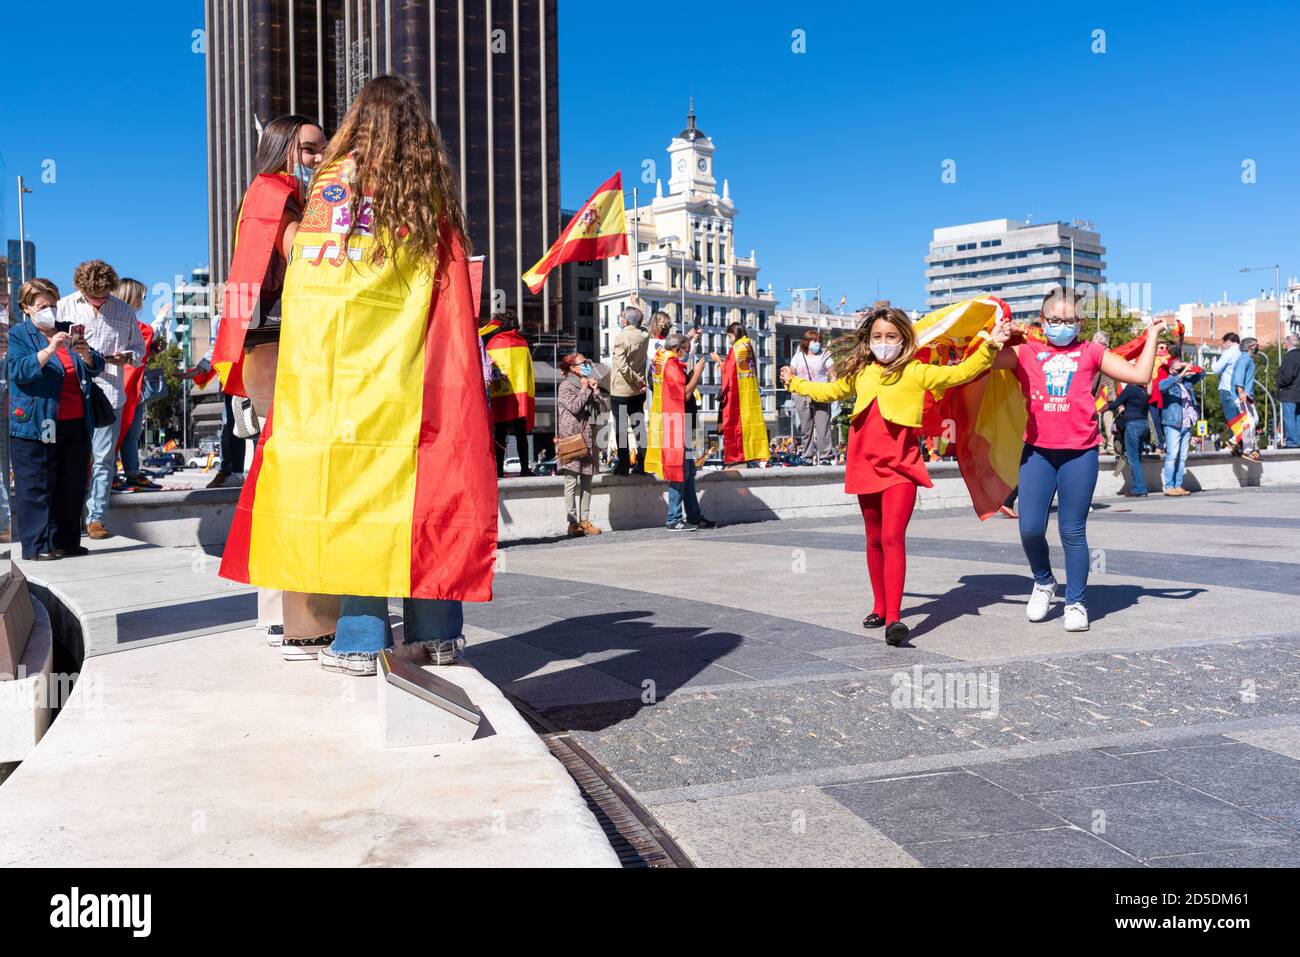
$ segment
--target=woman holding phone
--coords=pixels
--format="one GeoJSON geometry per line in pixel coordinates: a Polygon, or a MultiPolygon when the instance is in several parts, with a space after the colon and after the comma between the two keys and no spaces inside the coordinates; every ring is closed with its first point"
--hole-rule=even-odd
{"type": "Polygon", "coordinates": [[[24,559],[43,561],[87,554],[88,550],[79,544],[81,515],[87,488],[92,433],[96,425],[90,393],[92,377],[104,369],[104,359],[87,344],[82,326],[75,325],[66,331],[58,331],[55,309],[60,293],[50,280],[39,278],[23,283],[18,295],[24,320],[10,328],[6,361],[9,384],[9,425],[11,461],[15,481],[14,508],[24,559]]]}

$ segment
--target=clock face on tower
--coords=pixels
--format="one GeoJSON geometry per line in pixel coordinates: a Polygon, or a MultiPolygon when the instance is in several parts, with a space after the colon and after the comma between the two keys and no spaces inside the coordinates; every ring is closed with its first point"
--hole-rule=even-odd
{"type": "Polygon", "coordinates": [[[707,172],[708,166],[707,159],[700,157],[697,162],[697,167],[700,172],[707,172]]]}
{"type": "Polygon", "coordinates": [[[684,171],[686,167],[686,162],[684,158],[678,160],[677,165],[678,171],[684,171]]]}

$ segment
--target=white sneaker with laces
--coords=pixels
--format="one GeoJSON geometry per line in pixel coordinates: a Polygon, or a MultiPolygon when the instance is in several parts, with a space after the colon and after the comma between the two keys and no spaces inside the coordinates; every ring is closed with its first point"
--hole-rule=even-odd
{"type": "Polygon", "coordinates": [[[1074,603],[1065,606],[1064,613],[1064,629],[1069,632],[1081,632],[1089,630],[1089,622],[1086,607],[1080,603],[1074,603]]]}
{"type": "Polygon", "coordinates": [[[1053,579],[1049,584],[1041,585],[1035,582],[1027,605],[1026,612],[1027,619],[1031,622],[1041,622],[1046,618],[1058,583],[1053,579]]]}

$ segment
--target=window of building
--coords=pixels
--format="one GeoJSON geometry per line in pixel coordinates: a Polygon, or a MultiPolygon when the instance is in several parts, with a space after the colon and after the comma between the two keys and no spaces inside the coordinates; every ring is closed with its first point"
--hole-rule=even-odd
{"type": "Polygon", "coordinates": [[[652,270],[648,269],[644,269],[642,274],[642,278],[644,282],[652,282],[652,270]]]}

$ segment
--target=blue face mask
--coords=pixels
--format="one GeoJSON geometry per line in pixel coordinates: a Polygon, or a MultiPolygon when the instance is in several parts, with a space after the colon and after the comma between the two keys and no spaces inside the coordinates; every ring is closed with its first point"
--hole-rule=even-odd
{"type": "Polygon", "coordinates": [[[300,185],[302,193],[305,197],[309,192],[310,184],[315,171],[299,162],[294,169],[294,175],[300,185]]]}
{"type": "Polygon", "coordinates": [[[809,349],[812,354],[820,354],[822,347],[820,343],[815,341],[809,344],[809,349]]]}
{"type": "Polygon", "coordinates": [[[581,372],[584,377],[590,377],[593,371],[592,363],[588,362],[581,365],[581,372]]]}
{"type": "Polygon", "coordinates": [[[1056,346],[1061,347],[1067,346],[1074,342],[1078,335],[1079,327],[1077,323],[1065,325],[1044,324],[1044,333],[1049,342],[1056,346]]]}

